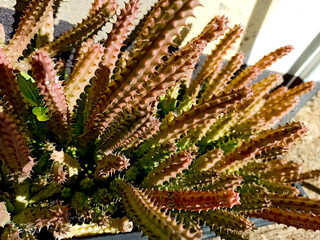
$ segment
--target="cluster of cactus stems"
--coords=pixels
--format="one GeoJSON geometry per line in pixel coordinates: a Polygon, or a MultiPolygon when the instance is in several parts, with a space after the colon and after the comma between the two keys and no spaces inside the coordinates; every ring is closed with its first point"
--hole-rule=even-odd
{"type": "Polygon", "coordinates": [[[34,239],[44,227],[58,239],[107,233],[129,232],[136,226],[151,239],[200,239],[205,225],[226,239],[245,239],[254,226],[248,217],[256,217],[301,228],[316,230],[320,229],[320,201],[300,196],[293,183],[320,177],[320,170],[304,172],[300,164],[285,160],[285,152],[306,134],[307,130],[302,123],[293,121],[275,128],[281,118],[294,109],[301,96],[313,88],[314,82],[307,82],[293,88],[278,87],[282,81],[280,74],[273,74],[258,82],[254,81],[265,69],[292,50],[292,46],[284,46],[264,56],[256,64],[243,68],[243,54],[237,53],[227,61],[225,57],[243,31],[242,26],[229,27],[227,17],[214,17],[198,36],[182,46],[177,44],[182,29],[187,26],[186,19],[193,16],[193,9],[201,5],[199,0],[158,0],[139,26],[137,38],[128,37],[139,12],[140,1],[131,0],[119,11],[115,0],[95,0],[87,18],[57,38],[53,37],[53,0],[32,0],[11,40],[5,45],[3,28],[1,28],[0,71],[0,160],[0,239],[34,239]],[[192,75],[201,54],[208,43],[216,40],[216,47],[208,56],[196,77],[192,75]],[[112,23],[113,27],[106,40],[98,41],[96,37],[106,22],[112,23]],[[71,67],[65,64],[73,49],[75,49],[71,67]]]}

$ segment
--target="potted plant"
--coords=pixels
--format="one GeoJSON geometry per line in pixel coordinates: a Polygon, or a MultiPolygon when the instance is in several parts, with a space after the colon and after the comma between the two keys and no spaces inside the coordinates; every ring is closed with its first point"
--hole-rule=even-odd
{"type": "Polygon", "coordinates": [[[243,239],[253,226],[248,217],[258,217],[300,228],[316,230],[320,228],[319,211],[320,201],[298,196],[298,192],[293,183],[320,176],[319,171],[303,172],[300,165],[280,158],[292,144],[300,140],[307,130],[301,122],[291,122],[274,129],[274,125],[296,105],[299,97],[313,88],[314,82],[304,83],[292,89],[281,87],[271,92],[281,81],[280,75],[274,74],[248,87],[252,80],[275,61],[291,51],[291,46],[282,47],[265,56],[255,64],[239,71],[243,58],[241,52],[235,55],[222,67],[223,57],[243,31],[240,26],[229,27],[226,17],[217,17],[211,20],[201,34],[183,46],[177,46],[173,39],[186,24],[185,19],[192,15],[192,9],[200,5],[199,0],[160,0],[144,20],[131,50],[121,49],[139,9],[139,1],[129,1],[119,14],[107,39],[101,42],[94,42],[96,32],[116,14],[116,1],[94,1],[89,16],[71,30],[57,38],[53,38],[53,0],[32,0],[13,37],[0,51],[0,90],[2,111],[0,115],[1,190],[0,199],[0,227],[1,239],[35,239],[40,230],[46,228],[58,239],[109,233],[129,232],[136,226],[151,239],[200,239],[204,224],[226,239],[243,239]],[[193,71],[205,45],[221,36],[220,41],[204,63],[198,75],[191,81],[193,71]],[[66,73],[67,66],[64,58],[72,48],[76,49],[70,75],[66,73]]]}

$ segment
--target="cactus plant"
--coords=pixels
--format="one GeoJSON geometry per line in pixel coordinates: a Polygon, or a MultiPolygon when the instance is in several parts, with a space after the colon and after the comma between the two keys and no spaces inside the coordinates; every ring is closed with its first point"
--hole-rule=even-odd
{"type": "Polygon", "coordinates": [[[32,0],[12,39],[0,49],[0,101],[2,110],[0,114],[0,183],[0,239],[33,239],[45,227],[56,239],[99,234],[127,232],[136,226],[151,239],[201,239],[203,225],[207,226],[226,239],[245,239],[254,226],[249,217],[260,217],[299,228],[320,230],[319,209],[320,201],[299,197],[293,183],[319,177],[319,171],[303,172],[302,166],[282,158],[288,149],[305,135],[307,130],[301,122],[292,122],[274,128],[277,123],[297,105],[299,97],[311,90],[315,83],[308,82],[291,89],[285,87],[275,88],[282,80],[279,74],[271,75],[259,82],[252,84],[259,74],[277,60],[291,51],[293,46],[284,46],[267,55],[253,65],[241,70],[243,56],[238,52],[222,67],[227,52],[243,31],[240,26],[229,27],[226,17],[214,17],[200,34],[181,47],[176,40],[194,8],[200,5],[199,0],[159,0],[139,26],[137,38],[125,41],[139,10],[139,1],[131,0],[117,13],[118,6],[114,0],[94,1],[88,17],[58,38],[52,38],[54,0],[32,0]],[[192,80],[192,73],[206,44],[222,37],[204,63],[197,76],[192,80]],[[111,21],[115,15],[117,19],[107,39],[98,42],[95,37],[106,21],[111,21]],[[72,49],[76,49],[72,67],[64,64],[72,49]],[[66,74],[68,66],[71,73],[66,74]]]}

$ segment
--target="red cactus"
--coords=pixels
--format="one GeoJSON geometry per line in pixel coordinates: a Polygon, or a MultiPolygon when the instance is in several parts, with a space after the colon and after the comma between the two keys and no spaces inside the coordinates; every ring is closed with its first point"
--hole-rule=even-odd
{"type": "MultiPolygon", "coordinates": [[[[214,79],[217,75],[221,67],[222,62],[224,57],[226,53],[231,47],[234,42],[240,37],[243,30],[243,28],[237,25],[228,32],[216,47],[215,51],[211,51],[213,52],[208,56],[208,58],[205,62],[196,78],[192,83],[189,88],[192,93],[193,96],[197,96],[198,93],[204,80],[210,76],[211,79],[214,79]]],[[[231,89],[230,87],[229,90],[231,89]]]]}
{"type": "Polygon", "coordinates": [[[87,48],[82,51],[75,66],[73,67],[73,71],[70,75],[68,80],[64,84],[64,90],[69,109],[71,113],[76,104],[76,100],[79,100],[80,94],[84,92],[84,88],[89,85],[90,79],[94,76],[95,72],[98,68],[99,63],[103,55],[104,48],[99,44],[83,44],[88,46],[82,48],[87,48]]]}
{"type": "Polygon", "coordinates": [[[53,120],[51,123],[54,130],[62,139],[67,139],[70,135],[70,131],[68,123],[69,121],[69,114],[65,96],[63,89],[62,82],[56,79],[57,72],[54,69],[53,63],[49,56],[50,55],[41,49],[34,54],[32,64],[33,71],[36,83],[45,102],[51,112],[53,120]]]}
{"type": "Polygon", "coordinates": [[[13,37],[5,47],[4,50],[5,54],[6,54],[11,65],[13,65],[22,54],[31,40],[37,32],[42,25],[38,23],[43,21],[48,11],[52,8],[54,0],[34,0],[31,1],[26,11],[24,16],[21,20],[17,29],[13,37]]]}
{"type": "Polygon", "coordinates": [[[113,113],[112,108],[121,100],[123,100],[124,95],[133,90],[132,94],[136,92],[137,84],[148,81],[149,75],[155,72],[154,66],[160,65],[162,57],[169,53],[167,47],[161,47],[169,44],[173,44],[173,36],[179,31],[179,27],[185,25],[185,17],[191,16],[193,8],[199,4],[198,0],[191,1],[185,0],[174,1],[174,3],[168,0],[162,0],[151,13],[146,21],[145,26],[142,30],[135,44],[135,47],[129,60],[126,66],[126,71],[124,72],[115,79],[103,95],[93,111],[85,126],[84,134],[81,139],[84,143],[96,137],[109,125],[112,120],[112,114],[111,116],[107,113],[113,113]],[[170,9],[174,12],[165,18],[161,17],[170,9]],[[152,51],[150,50],[151,44],[155,47],[152,51]],[[138,61],[142,59],[148,59],[148,61],[138,61]],[[145,66],[151,66],[150,68],[146,68],[145,66]],[[160,17],[161,21],[157,21],[160,17]]]}
{"type": "Polygon", "coordinates": [[[214,167],[216,170],[220,171],[234,168],[238,165],[242,165],[246,164],[249,160],[254,160],[255,155],[259,154],[263,151],[266,151],[275,147],[280,147],[285,148],[289,146],[295,142],[301,139],[303,135],[305,135],[307,130],[305,126],[298,122],[293,122],[285,125],[276,129],[272,129],[268,131],[265,131],[258,135],[257,137],[253,138],[247,142],[245,142],[233,152],[227,154],[222,160],[217,162],[214,167]]]}
{"type": "Polygon", "coordinates": [[[96,170],[94,175],[96,179],[104,179],[110,176],[116,172],[114,171],[121,171],[127,168],[130,166],[129,161],[125,156],[117,155],[109,154],[111,155],[106,155],[103,159],[97,162],[97,165],[96,170]]]}
{"type": "Polygon", "coordinates": [[[194,191],[169,191],[149,190],[147,191],[152,200],[158,207],[168,209],[173,209],[195,211],[199,212],[205,210],[214,209],[222,207],[232,208],[235,205],[240,204],[238,194],[234,192],[231,188],[230,190],[223,190],[217,193],[210,192],[194,191]]]}
{"type": "Polygon", "coordinates": [[[22,136],[18,130],[18,128],[14,121],[4,112],[0,112],[0,155],[2,159],[13,175],[17,176],[19,181],[24,179],[24,178],[29,176],[32,170],[34,164],[34,160],[30,156],[30,152],[26,144],[26,140],[22,136]]]}
{"type": "Polygon", "coordinates": [[[320,227],[320,216],[309,213],[304,213],[293,211],[284,210],[277,208],[266,208],[264,209],[255,211],[251,213],[250,212],[250,216],[266,219],[273,222],[285,224],[293,226],[297,228],[301,228],[306,229],[306,230],[311,229],[315,231],[319,229],[320,227]]]}
{"type": "Polygon", "coordinates": [[[26,102],[22,95],[18,85],[16,77],[14,73],[13,74],[13,69],[11,65],[7,59],[7,57],[3,51],[3,49],[0,49],[0,71],[1,79],[0,84],[1,94],[4,95],[4,100],[8,102],[9,106],[8,107],[13,109],[14,113],[18,115],[22,115],[23,111],[26,107],[26,102]]]}

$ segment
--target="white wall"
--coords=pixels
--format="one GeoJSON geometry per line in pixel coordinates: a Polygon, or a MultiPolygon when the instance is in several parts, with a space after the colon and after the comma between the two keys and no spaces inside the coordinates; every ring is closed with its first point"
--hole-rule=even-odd
{"type": "MultiPolygon", "coordinates": [[[[270,16],[261,29],[253,46],[248,63],[252,64],[265,54],[287,44],[290,44],[294,46],[294,50],[287,56],[273,65],[272,65],[270,69],[276,71],[284,73],[288,71],[295,61],[305,49],[308,45],[320,32],[320,0],[281,0],[278,6],[270,15],[270,16]]],[[[314,72],[313,80],[320,80],[320,68],[314,72]]]]}

